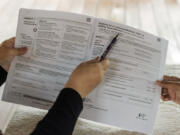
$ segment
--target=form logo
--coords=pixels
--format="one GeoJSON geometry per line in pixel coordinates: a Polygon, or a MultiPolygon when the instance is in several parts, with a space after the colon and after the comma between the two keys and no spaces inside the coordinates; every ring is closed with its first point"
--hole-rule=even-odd
{"type": "Polygon", "coordinates": [[[161,42],[161,38],[157,38],[157,41],[160,42],[161,42]]]}
{"type": "Polygon", "coordinates": [[[146,115],[147,114],[142,113],[137,113],[139,114],[135,117],[138,119],[145,120],[147,120],[146,115]]]}
{"type": "Polygon", "coordinates": [[[91,18],[86,18],[87,23],[88,22],[91,22],[91,18]]]}

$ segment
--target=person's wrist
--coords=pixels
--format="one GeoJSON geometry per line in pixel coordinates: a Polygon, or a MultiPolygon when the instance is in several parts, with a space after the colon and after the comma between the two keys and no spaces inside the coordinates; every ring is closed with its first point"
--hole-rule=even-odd
{"type": "Polygon", "coordinates": [[[87,96],[86,95],[84,92],[82,87],[78,84],[73,83],[69,82],[65,85],[65,88],[71,88],[75,90],[77,92],[78,92],[82,99],[83,99],[87,96]]]}
{"type": "Polygon", "coordinates": [[[0,65],[0,70],[2,70],[4,72],[8,73],[8,71],[2,66],[4,65],[0,65]]]}
{"type": "Polygon", "coordinates": [[[6,65],[0,65],[4,71],[8,72],[8,66],[6,65]]]}

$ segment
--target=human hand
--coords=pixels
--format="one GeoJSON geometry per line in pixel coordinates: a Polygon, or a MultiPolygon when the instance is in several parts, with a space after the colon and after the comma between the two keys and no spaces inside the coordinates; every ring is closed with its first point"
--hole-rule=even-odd
{"type": "Polygon", "coordinates": [[[78,92],[81,96],[83,98],[84,98],[99,84],[102,80],[109,66],[109,60],[106,59],[100,62],[99,60],[101,59],[97,58],[86,62],[81,63],[72,73],[68,81],[65,86],[65,88],[72,88],[78,92]]]}
{"type": "Polygon", "coordinates": [[[10,38],[12,39],[9,39],[3,42],[0,46],[0,66],[1,66],[8,72],[10,65],[12,61],[15,56],[19,56],[24,55],[27,51],[27,47],[19,48],[14,48],[15,40],[15,38],[10,38]]]}
{"type": "Polygon", "coordinates": [[[162,89],[161,97],[163,101],[171,101],[169,100],[176,102],[174,103],[180,104],[180,78],[175,77],[171,76],[164,76],[163,80],[161,81],[157,81],[157,85],[158,85],[163,88],[162,89]]]}

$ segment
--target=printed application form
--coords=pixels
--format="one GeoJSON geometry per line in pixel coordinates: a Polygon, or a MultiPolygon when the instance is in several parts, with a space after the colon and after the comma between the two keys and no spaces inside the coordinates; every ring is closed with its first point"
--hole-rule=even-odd
{"type": "Polygon", "coordinates": [[[86,55],[89,49],[89,45],[91,41],[92,33],[92,29],[93,19],[86,16],[79,15],[67,13],[43,11],[37,10],[39,11],[33,10],[21,9],[20,13],[15,46],[17,47],[26,46],[28,45],[28,52],[26,56],[20,57],[16,57],[11,66],[10,71],[8,76],[4,94],[3,99],[9,101],[22,104],[45,109],[49,109],[52,105],[68,78],[71,73],[76,66],[83,61],[85,61],[86,55]]]}
{"type": "Polygon", "coordinates": [[[104,80],[102,82],[86,99],[84,103],[84,109],[80,116],[83,118],[116,126],[130,130],[141,132],[147,134],[152,134],[155,118],[157,111],[160,98],[160,88],[155,85],[155,81],[162,78],[164,69],[167,47],[168,42],[166,40],[133,28],[106,20],[91,17],[83,15],[62,12],[37,10],[21,9],[20,11],[15,47],[28,46],[29,50],[26,56],[16,57],[11,65],[3,95],[3,100],[15,103],[46,109],[50,108],[73,70],[78,64],[89,59],[91,59],[101,55],[109,43],[118,32],[119,36],[116,43],[109,53],[110,65],[104,80]]]}
{"type": "Polygon", "coordinates": [[[113,47],[108,57],[110,60],[110,68],[105,76],[104,80],[98,88],[92,93],[88,96],[84,104],[84,109],[81,117],[92,120],[121,127],[125,128],[129,130],[137,131],[142,132],[148,134],[152,134],[155,117],[157,110],[160,98],[160,93],[161,91],[159,87],[155,85],[155,80],[162,79],[167,47],[167,41],[161,39],[138,30],[122,25],[103,20],[97,20],[96,23],[95,32],[92,44],[91,58],[98,56],[104,51],[109,43],[116,33],[120,34],[116,43],[113,47]]]}

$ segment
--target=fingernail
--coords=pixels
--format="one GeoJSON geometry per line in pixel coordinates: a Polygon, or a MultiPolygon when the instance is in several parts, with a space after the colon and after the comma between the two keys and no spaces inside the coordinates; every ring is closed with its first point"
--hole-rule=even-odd
{"type": "Polygon", "coordinates": [[[28,48],[26,47],[22,47],[24,48],[19,48],[21,49],[21,53],[24,54],[27,52],[28,48]]]}
{"type": "Polygon", "coordinates": [[[26,47],[24,47],[23,50],[26,51],[29,49],[26,47]]]}
{"type": "Polygon", "coordinates": [[[96,59],[96,60],[100,61],[100,57],[99,55],[96,59]]]}

